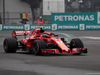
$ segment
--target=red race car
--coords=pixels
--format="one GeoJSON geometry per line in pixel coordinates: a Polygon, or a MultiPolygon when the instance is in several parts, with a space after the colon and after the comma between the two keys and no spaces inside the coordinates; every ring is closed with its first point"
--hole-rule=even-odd
{"type": "Polygon", "coordinates": [[[6,38],[4,41],[3,46],[6,53],[14,53],[18,50],[26,50],[24,51],[29,50],[27,51],[32,52],[36,55],[47,54],[52,54],[50,53],[57,54],[68,54],[66,53],[74,54],[78,55],[82,53],[87,53],[87,48],[84,48],[84,46],[81,40],[77,38],[71,40],[70,43],[68,43],[63,39],[65,38],[59,38],[58,35],[51,32],[45,32],[41,26],[40,29],[35,29],[32,31],[13,31],[12,34],[12,38],[6,38]],[[17,38],[19,36],[24,36],[25,38],[20,40],[17,38]],[[27,37],[28,35],[28,39],[27,37]]]}

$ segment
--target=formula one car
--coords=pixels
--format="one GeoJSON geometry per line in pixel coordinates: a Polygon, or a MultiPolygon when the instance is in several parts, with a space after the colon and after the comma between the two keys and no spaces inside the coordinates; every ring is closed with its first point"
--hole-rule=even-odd
{"type": "Polygon", "coordinates": [[[54,54],[65,54],[69,53],[72,54],[76,54],[78,55],[82,53],[87,53],[87,48],[84,48],[84,46],[81,40],[77,38],[71,40],[70,43],[67,43],[64,38],[60,38],[58,35],[51,32],[45,32],[43,29],[43,27],[40,27],[40,29],[34,29],[31,31],[13,31],[12,34],[12,38],[5,38],[3,45],[4,49],[6,53],[14,53],[18,50],[26,50],[24,51],[29,50],[27,51],[32,52],[36,55],[49,54],[53,53],[54,54]],[[20,40],[18,40],[17,36],[25,36],[25,38],[20,40]],[[29,36],[27,39],[28,34],[29,36]]]}

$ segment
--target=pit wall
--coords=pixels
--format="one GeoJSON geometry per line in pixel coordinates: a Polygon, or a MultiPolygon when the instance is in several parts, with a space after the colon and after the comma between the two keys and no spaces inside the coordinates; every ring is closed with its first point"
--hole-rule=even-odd
{"type": "Polygon", "coordinates": [[[41,25],[35,25],[37,24],[33,25],[32,24],[18,25],[4,25],[0,24],[0,30],[34,30],[32,29],[39,28],[41,26],[45,27],[42,29],[47,30],[100,30],[100,24],[55,24],[41,25]]]}

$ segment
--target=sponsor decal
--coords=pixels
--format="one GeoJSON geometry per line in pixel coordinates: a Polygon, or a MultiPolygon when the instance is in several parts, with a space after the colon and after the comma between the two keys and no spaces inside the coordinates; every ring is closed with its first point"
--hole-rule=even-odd
{"type": "Polygon", "coordinates": [[[94,19],[94,15],[77,15],[71,16],[73,15],[68,15],[62,16],[63,15],[59,16],[55,16],[54,20],[57,21],[57,20],[62,21],[93,21],[94,19]]]}
{"type": "Polygon", "coordinates": [[[56,29],[61,30],[74,29],[79,29],[79,26],[77,25],[58,25],[58,28],[56,29]]]}
{"type": "Polygon", "coordinates": [[[98,24],[94,25],[86,25],[86,30],[90,29],[94,29],[95,30],[100,29],[100,25],[96,25],[98,24]]]}
{"type": "Polygon", "coordinates": [[[25,30],[30,30],[30,25],[29,24],[25,24],[25,30]]]}
{"type": "Polygon", "coordinates": [[[100,25],[100,12],[97,13],[98,18],[98,22],[100,25]]]}
{"type": "Polygon", "coordinates": [[[23,26],[17,25],[18,26],[14,25],[3,25],[3,28],[1,29],[5,30],[9,30],[16,29],[21,30],[22,29],[23,30],[24,29],[23,26]]]}
{"type": "Polygon", "coordinates": [[[51,30],[51,25],[30,25],[30,28],[31,30],[35,29],[39,29],[39,27],[43,26],[44,28],[42,29],[51,30]]]}
{"type": "MultiPolygon", "coordinates": [[[[89,12],[87,13],[52,13],[52,23],[55,24],[60,24],[73,23],[79,23],[77,24],[82,23],[97,23],[97,12],[89,12]]],[[[100,14],[99,13],[99,15],[100,15],[100,14]]],[[[100,18],[100,17],[99,16],[99,18],[100,18]]]]}
{"type": "Polygon", "coordinates": [[[85,30],[85,25],[83,24],[78,25],[80,26],[80,28],[79,26],[80,30],[85,30]]]}
{"type": "Polygon", "coordinates": [[[52,24],[52,30],[57,30],[57,24],[52,24]]]}

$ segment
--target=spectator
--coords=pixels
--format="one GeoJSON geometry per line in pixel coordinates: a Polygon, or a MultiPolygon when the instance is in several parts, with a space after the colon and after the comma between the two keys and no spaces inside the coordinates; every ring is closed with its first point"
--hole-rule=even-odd
{"type": "Polygon", "coordinates": [[[43,23],[43,19],[41,15],[38,19],[38,25],[42,25],[43,23]]]}
{"type": "Polygon", "coordinates": [[[46,19],[45,24],[48,24],[48,21],[46,19]]]}
{"type": "Polygon", "coordinates": [[[37,22],[38,21],[34,20],[34,24],[37,24],[37,22]]]}
{"type": "Polygon", "coordinates": [[[49,23],[50,24],[52,24],[50,20],[49,23]]]}

